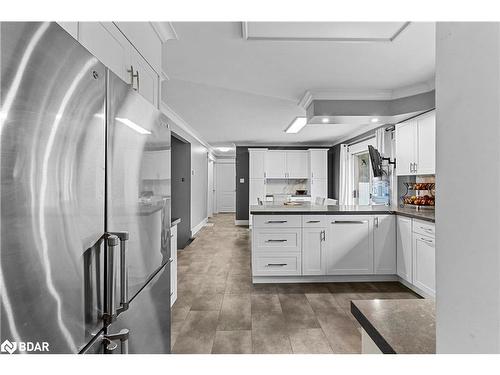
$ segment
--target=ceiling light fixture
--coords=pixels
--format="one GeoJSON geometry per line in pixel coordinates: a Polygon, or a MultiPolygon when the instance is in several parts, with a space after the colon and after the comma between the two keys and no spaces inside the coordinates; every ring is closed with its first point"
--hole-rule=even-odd
{"type": "Polygon", "coordinates": [[[133,130],[141,134],[146,135],[153,134],[148,130],[146,129],[126,118],[120,118],[116,117],[115,119],[120,122],[127,126],[133,130]]]}
{"type": "Polygon", "coordinates": [[[307,118],[305,117],[296,117],[294,120],[285,130],[286,133],[293,134],[297,133],[302,130],[307,123],[307,118]]]}
{"type": "Polygon", "coordinates": [[[372,118],[371,121],[372,123],[376,123],[380,120],[377,118],[372,118]]]}
{"type": "Polygon", "coordinates": [[[233,148],[231,147],[217,147],[217,150],[223,152],[227,152],[233,150],[233,148]]]}
{"type": "Polygon", "coordinates": [[[322,123],[328,123],[329,121],[330,120],[326,117],[322,118],[321,122],[322,120],[322,123]]]}

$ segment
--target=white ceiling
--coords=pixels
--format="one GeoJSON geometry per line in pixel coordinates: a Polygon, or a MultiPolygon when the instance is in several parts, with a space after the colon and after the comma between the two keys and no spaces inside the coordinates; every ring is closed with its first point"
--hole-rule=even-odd
{"type": "MultiPolygon", "coordinates": [[[[305,115],[305,110],[297,104],[305,91],[323,91],[334,90],[337,96],[343,91],[370,92],[377,90],[403,90],[409,86],[422,87],[423,83],[433,80],[435,53],[434,23],[411,23],[391,42],[365,42],[244,40],[241,22],[179,22],[173,24],[179,39],[168,41],[164,48],[164,69],[171,80],[164,82],[164,101],[208,142],[213,145],[219,145],[232,143],[246,145],[259,144],[280,145],[294,143],[330,145],[349,134],[373,125],[309,125],[297,134],[286,134],[282,132],[296,116],[305,115]]],[[[374,35],[380,35],[382,30],[388,35],[397,25],[390,23],[366,23],[362,29],[364,37],[368,37],[372,26],[374,35]]],[[[345,31],[335,22],[336,33],[346,33],[351,26],[345,23],[345,31]]]]}

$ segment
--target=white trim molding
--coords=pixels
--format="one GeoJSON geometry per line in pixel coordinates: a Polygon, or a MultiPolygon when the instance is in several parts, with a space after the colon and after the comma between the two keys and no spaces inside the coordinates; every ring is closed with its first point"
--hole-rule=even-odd
{"type": "Polygon", "coordinates": [[[191,237],[194,237],[208,222],[208,218],[204,218],[199,224],[192,228],[191,229],[191,237]]]}
{"type": "Polygon", "coordinates": [[[167,41],[172,39],[177,40],[178,40],[178,36],[171,22],[150,22],[150,23],[155,31],[162,42],[162,43],[166,43],[167,41]]]}

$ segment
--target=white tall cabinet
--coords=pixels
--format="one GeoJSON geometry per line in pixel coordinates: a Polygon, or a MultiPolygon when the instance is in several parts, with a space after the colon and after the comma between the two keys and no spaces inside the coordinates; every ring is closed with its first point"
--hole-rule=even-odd
{"type": "Polygon", "coordinates": [[[436,123],[435,112],[434,110],[415,118],[396,125],[396,154],[397,166],[396,171],[397,175],[422,175],[435,174],[436,136],[436,123]]]}
{"type": "Polygon", "coordinates": [[[328,197],[328,161],[327,157],[328,149],[309,149],[309,181],[310,193],[312,202],[314,202],[317,197],[326,198],[328,197]]]}

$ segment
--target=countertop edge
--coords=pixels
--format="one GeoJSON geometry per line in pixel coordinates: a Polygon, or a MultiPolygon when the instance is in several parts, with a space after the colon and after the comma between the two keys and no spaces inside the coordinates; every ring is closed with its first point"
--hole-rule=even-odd
{"type": "Polygon", "coordinates": [[[358,308],[355,304],[355,302],[351,300],[351,314],[355,317],[362,327],[374,342],[381,351],[382,353],[387,354],[397,354],[396,352],[370,322],[358,308]]]}

